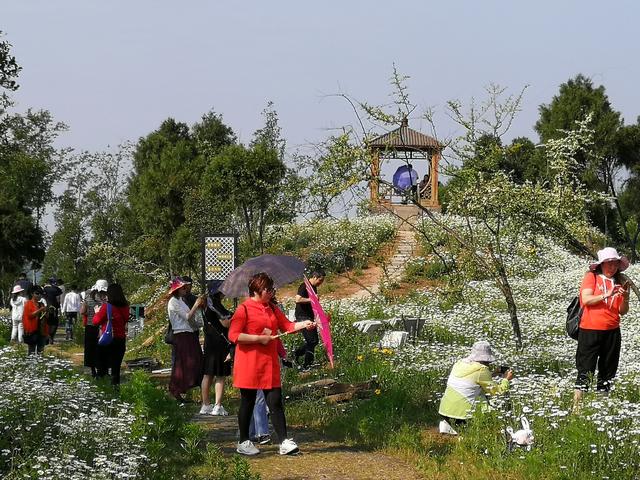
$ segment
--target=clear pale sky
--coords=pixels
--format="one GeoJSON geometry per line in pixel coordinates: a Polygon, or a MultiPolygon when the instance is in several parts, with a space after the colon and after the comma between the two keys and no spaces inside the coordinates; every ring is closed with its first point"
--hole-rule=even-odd
{"type": "MultiPolygon", "coordinates": [[[[271,1],[59,0],[0,0],[0,24],[23,70],[19,80],[18,111],[28,107],[45,108],[71,127],[59,143],[79,149],[99,150],[147,134],[169,116],[191,124],[213,107],[245,142],[261,124],[260,113],[268,100],[274,100],[289,149],[324,138],[327,129],[355,121],[347,104],[323,95],[341,91],[376,104],[389,101],[389,79],[393,63],[408,76],[412,99],[420,105],[441,108],[446,100],[457,97],[465,103],[471,96],[482,97],[483,86],[493,81],[516,91],[529,84],[520,115],[510,136],[526,135],[538,141],[532,129],[540,104],[549,102],[561,83],[581,72],[605,87],[614,107],[622,112],[627,123],[632,123],[640,113],[640,100],[636,90],[640,79],[638,28],[640,4],[634,1],[460,1],[271,1]]],[[[440,133],[450,137],[456,132],[441,114],[440,133]]]]}

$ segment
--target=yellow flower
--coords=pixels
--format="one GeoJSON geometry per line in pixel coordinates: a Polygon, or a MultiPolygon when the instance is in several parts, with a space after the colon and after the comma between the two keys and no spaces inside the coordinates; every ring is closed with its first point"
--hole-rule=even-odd
{"type": "Polygon", "coordinates": [[[375,353],[376,353],[380,350],[379,349],[378,347],[374,347],[372,351],[375,353]]]}
{"type": "Polygon", "coordinates": [[[376,395],[380,395],[381,394],[381,390],[380,389],[376,389],[375,392],[376,395]]]}
{"type": "Polygon", "coordinates": [[[360,362],[363,361],[363,355],[359,355],[356,357],[358,362],[359,360],[360,362]]]}

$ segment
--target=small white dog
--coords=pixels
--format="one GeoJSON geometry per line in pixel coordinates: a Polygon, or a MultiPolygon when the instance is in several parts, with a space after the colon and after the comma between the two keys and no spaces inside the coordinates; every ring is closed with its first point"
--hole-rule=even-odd
{"type": "Polygon", "coordinates": [[[509,450],[510,451],[517,447],[523,448],[530,452],[534,442],[534,435],[530,427],[528,420],[523,416],[521,419],[522,429],[515,431],[510,426],[505,429],[505,435],[507,439],[509,450]]]}

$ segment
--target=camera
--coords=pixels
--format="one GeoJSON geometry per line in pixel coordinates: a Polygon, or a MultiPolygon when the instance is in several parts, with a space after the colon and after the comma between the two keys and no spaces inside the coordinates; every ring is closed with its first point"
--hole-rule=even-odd
{"type": "Polygon", "coordinates": [[[510,367],[506,365],[501,365],[499,368],[499,374],[504,375],[509,369],[510,371],[510,367]]]}

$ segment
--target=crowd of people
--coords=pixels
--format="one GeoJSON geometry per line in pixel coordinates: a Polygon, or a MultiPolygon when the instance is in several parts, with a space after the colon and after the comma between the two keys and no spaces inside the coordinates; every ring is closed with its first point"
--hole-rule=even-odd
{"type": "Polygon", "coordinates": [[[46,345],[54,343],[60,319],[64,318],[66,340],[73,340],[75,324],[81,317],[84,328],[84,365],[89,368],[93,377],[100,378],[110,374],[112,385],[119,385],[121,365],[126,348],[126,326],[129,319],[129,304],[120,285],[116,283],[108,284],[107,280],[97,280],[95,284],[85,292],[79,293],[76,285],[71,285],[70,290],[65,292],[63,281],[51,278],[42,286],[31,283],[23,273],[13,286],[10,302],[11,307],[12,327],[11,341],[27,344],[29,355],[42,354],[46,345]],[[113,330],[109,341],[100,342],[100,338],[108,329],[113,330]]]}
{"type": "MultiPolygon", "coordinates": [[[[171,282],[167,296],[168,327],[165,340],[172,345],[172,363],[169,392],[181,405],[189,401],[184,395],[195,386],[201,388],[201,415],[229,415],[222,404],[226,379],[231,376],[240,394],[238,417],[239,439],[236,452],[245,455],[259,454],[258,446],[270,442],[269,418],[273,426],[281,456],[299,453],[298,445],[288,436],[282,391],[281,365],[291,366],[279,336],[302,331],[303,341],[294,353],[296,363],[303,369],[313,366],[318,338],[307,287],[303,282],[296,294],[295,321],[290,321],[284,314],[275,297],[274,280],[262,271],[251,278],[248,285],[249,296],[232,313],[223,305],[222,281],[208,281],[205,294],[193,295],[191,277],[177,277],[171,282]],[[213,403],[210,391],[213,385],[214,391],[213,403]],[[200,340],[201,329],[204,341],[202,347],[200,340]]],[[[12,289],[12,341],[27,343],[29,354],[39,354],[54,338],[60,316],[64,317],[67,338],[73,338],[74,323],[81,317],[84,327],[84,364],[97,379],[110,374],[113,385],[120,384],[120,370],[126,347],[126,325],[129,318],[129,304],[119,284],[99,280],[86,292],[80,294],[74,285],[66,295],[62,284],[51,278],[42,288],[21,277],[12,289]],[[112,332],[109,342],[101,341],[109,328],[112,332]]],[[[579,297],[583,313],[580,321],[576,359],[577,378],[575,384],[574,402],[577,409],[597,370],[596,392],[607,394],[617,371],[621,350],[620,318],[629,311],[630,280],[622,273],[629,265],[629,260],[610,247],[601,250],[582,280],[579,297]]],[[[439,407],[441,433],[454,435],[471,417],[476,408],[488,408],[487,395],[500,395],[508,390],[515,373],[508,367],[492,368],[497,358],[489,342],[479,341],[473,344],[470,354],[453,365],[439,407]]],[[[319,270],[310,274],[309,283],[316,293],[326,274],[319,270]]]]}

